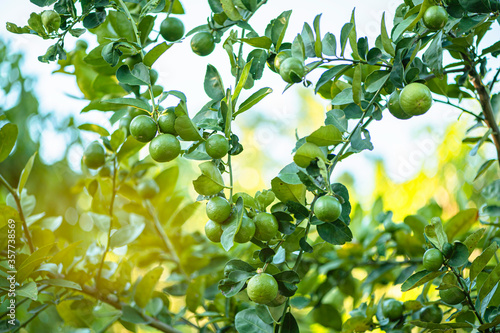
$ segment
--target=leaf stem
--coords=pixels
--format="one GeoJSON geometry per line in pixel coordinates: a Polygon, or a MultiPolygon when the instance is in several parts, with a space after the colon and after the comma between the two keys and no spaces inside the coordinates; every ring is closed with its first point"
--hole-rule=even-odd
{"type": "Polygon", "coordinates": [[[35,252],[35,247],[33,243],[31,235],[27,224],[25,218],[22,206],[20,197],[15,189],[12,187],[10,185],[0,173],[0,183],[4,185],[14,198],[21,221],[23,226],[23,230],[31,253],[35,252]]]}
{"type": "Polygon", "coordinates": [[[485,121],[483,117],[472,112],[458,105],[451,103],[449,100],[445,101],[440,100],[436,99],[432,99],[436,102],[452,106],[460,110],[465,113],[472,115],[477,120],[481,122],[485,121]]]}

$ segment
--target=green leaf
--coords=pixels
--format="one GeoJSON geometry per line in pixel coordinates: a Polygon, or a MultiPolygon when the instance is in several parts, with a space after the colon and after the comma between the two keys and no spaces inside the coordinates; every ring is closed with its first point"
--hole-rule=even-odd
{"type": "Polygon", "coordinates": [[[482,237],[485,231],[485,228],[482,228],[477,230],[467,237],[463,243],[467,246],[469,253],[472,253],[475,249],[478,243],[482,237]]]}
{"type": "Polygon", "coordinates": [[[206,73],[204,81],[204,88],[207,95],[211,98],[216,101],[222,100],[225,96],[225,92],[222,80],[217,70],[214,66],[209,64],[207,67],[206,73]]]}
{"type": "Polygon", "coordinates": [[[21,284],[33,271],[36,268],[43,262],[49,258],[48,255],[51,249],[53,248],[54,244],[48,244],[38,249],[34,252],[26,259],[23,261],[17,269],[16,281],[21,284]]]}
{"type": "Polygon", "coordinates": [[[40,15],[36,13],[32,13],[31,12],[30,17],[28,20],[28,24],[31,30],[32,30],[42,37],[46,37],[47,35],[41,19],[40,15]]]}
{"type": "Polygon", "coordinates": [[[304,61],[306,57],[305,55],[306,53],[304,43],[301,35],[299,33],[295,38],[292,44],[291,52],[293,57],[301,60],[304,61]]]}
{"type": "Polygon", "coordinates": [[[38,297],[38,293],[37,284],[33,281],[31,281],[27,283],[16,289],[16,296],[24,297],[32,299],[34,301],[36,301],[38,297]]]}
{"type": "Polygon", "coordinates": [[[341,57],[345,56],[344,55],[345,48],[350,34],[354,27],[354,24],[352,23],[347,23],[342,27],[341,32],[340,44],[341,48],[341,57]]]}
{"type": "Polygon", "coordinates": [[[476,278],[482,271],[487,265],[498,249],[498,244],[496,243],[492,243],[489,247],[484,250],[472,263],[470,269],[470,281],[474,281],[476,278]]]}
{"type": "Polygon", "coordinates": [[[353,27],[349,34],[349,42],[352,52],[352,56],[355,60],[360,58],[358,53],[357,40],[356,28],[355,19],[355,8],[352,10],[350,22],[353,26],[353,27]]]}
{"type": "Polygon", "coordinates": [[[230,20],[234,21],[238,21],[243,19],[243,18],[235,6],[233,2],[233,0],[220,0],[222,7],[224,12],[230,20]]]}
{"type": "Polygon", "coordinates": [[[449,239],[456,239],[460,235],[467,232],[473,225],[477,221],[479,214],[478,210],[475,207],[470,209],[462,210],[454,216],[444,225],[444,229],[449,239]]]}
{"type": "Polygon", "coordinates": [[[175,108],[175,112],[176,116],[174,127],[179,136],[185,141],[202,141],[204,140],[199,131],[187,114],[186,103],[182,100],[179,105],[175,108]]]}
{"type": "Polygon", "coordinates": [[[474,326],[468,323],[440,323],[426,322],[418,320],[413,320],[409,322],[411,323],[410,324],[415,326],[434,330],[446,331],[450,330],[455,329],[465,328],[470,329],[474,326]]]}
{"type": "Polygon", "coordinates": [[[272,40],[268,37],[264,36],[260,36],[262,37],[244,38],[240,39],[241,41],[246,43],[254,47],[261,48],[268,50],[270,49],[272,44],[272,40]]]}
{"type": "Polygon", "coordinates": [[[18,134],[18,128],[16,124],[6,123],[0,130],[0,163],[4,161],[10,154],[12,150],[15,145],[18,134]]]}
{"type": "Polygon", "coordinates": [[[299,327],[297,322],[291,312],[287,312],[284,316],[282,325],[283,329],[283,332],[295,333],[299,333],[299,327]]]}
{"type": "Polygon", "coordinates": [[[240,78],[233,94],[232,97],[233,104],[236,104],[238,98],[242,90],[246,83],[249,75],[253,59],[249,62],[247,62],[241,73],[240,78]]]}
{"type": "Polygon", "coordinates": [[[204,295],[205,291],[205,276],[200,276],[190,282],[186,291],[186,306],[191,312],[195,313],[199,306],[203,304],[204,295]]]}
{"type": "Polygon", "coordinates": [[[134,85],[150,85],[151,83],[149,73],[149,69],[142,63],[137,63],[131,71],[128,65],[123,65],[117,70],[116,75],[118,81],[124,84],[134,85]]]}
{"type": "Polygon", "coordinates": [[[100,11],[98,12],[93,12],[87,15],[83,20],[83,26],[87,29],[92,29],[96,28],[106,21],[106,11],[100,11]]]}
{"type": "MultiPolygon", "coordinates": [[[[448,238],[443,228],[442,221],[438,218],[432,218],[430,225],[425,226],[424,232],[426,236],[429,240],[437,249],[442,250],[444,244],[448,242],[448,238]]],[[[451,236],[450,239],[454,239],[451,236]]]]}
{"type": "Polygon", "coordinates": [[[442,36],[442,31],[439,31],[434,37],[430,45],[425,52],[423,56],[424,63],[429,67],[436,76],[436,77],[441,78],[443,75],[443,59],[442,36]]]}
{"type": "Polygon", "coordinates": [[[362,93],[363,95],[361,83],[362,85],[362,65],[358,64],[355,68],[353,76],[352,88],[353,92],[353,100],[355,104],[360,105],[361,103],[362,95],[362,93]]]}
{"type": "Polygon", "coordinates": [[[258,315],[256,309],[250,308],[245,310],[244,310],[237,313],[235,319],[235,327],[238,332],[253,333],[272,333],[273,329],[271,325],[266,324],[258,315]]]}
{"type": "Polygon", "coordinates": [[[335,35],[334,35],[330,33],[326,33],[322,41],[322,50],[325,55],[330,56],[336,56],[336,40],[335,35]]]}
{"type": "Polygon", "coordinates": [[[248,54],[247,58],[247,62],[252,62],[251,68],[250,69],[250,73],[251,73],[254,80],[258,80],[262,78],[263,73],[264,69],[266,66],[268,55],[266,51],[262,49],[255,49],[248,54]]]}
{"type": "Polygon", "coordinates": [[[39,283],[42,284],[46,284],[59,287],[73,289],[81,291],[82,289],[80,285],[72,281],[67,280],[63,279],[47,279],[45,280],[40,280],[39,283]]]}
{"type": "Polygon", "coordinates": [[[321,38],[320,27],[320,23],[321,15],[323,14],[320,14],[315,17],[313,24],[316,36],[315,45],[314,43],[316,57],[321,58],[323,52],[322,47],[323,49],[321,38]]]}
{"type": "Polygon", "coordinates": [[[121,247],[131,243],[140,236],[145,227],[145,222],[141,219],[137,219],[134,223],[130,223],[130,224],[119,228],[115,233],[111,235],[110,242],[110,248],[121,247]]]}
{"type": "Polygon", "coordinates": [[[405,292],[420,286],[427,282],[428,282],[441,275],[445,273],[446,272],[439,271],[433,272],[425,270],[412,274],[403,284],[402,283],[401,289],[404,293],[405,292]]]}
{"type": "MultiPolygon", "coordinates": [[[[151,112],[151,107],[148,102],[145,101],[140,99],[134,98],[115,98],[113,99],[103,100],[103,102],[115,104],[131,106],[144,111],[151,112]]],[[[108,135],[104,135],[100,134],[103,136],[109,136],[109,133],[108,135]]]]}
{"type": "Polygon", "coordinates": [[[23,169],[21,173],[17,190],[19,196],[21,194],[30,174],[32,169],[37,152],[35,152],[30,158],[23,169]]]}
{"type": "Polygon", "coordinates": [[[272,20],[266,29],[266,35],[272,40],[276,50],[279,50],[285,35],[289,22],[292,11],[290,9],[289,11],[285,11],[279,15],[276,19],[272,20]]]}
{"type": "Polygon", "coordinates": [[[448,263],[450,266],[455,267],[460,267],[466,264],[467,264],[468,260],[469,254],[467,246],[460,242],[456,241],[453,245],[453,251],[448,263]]]}
{"type": "Polygon", "coordinates": [[[57,0],[30,0],[30,2],[40,7],[50,6],[50,5],[54,4],[57,0]]]}
{"type": "Polygon", "coordinates": [[[423,217],[419,215],[412,215],[405,217],[404,222],[407,225],[412,229],[414,237],[415,236],[416,237],[423,243],[425,242],[424,233],[424,229],[427,224],[427,220],[423,217]]]}
{"type": "Polygon", "coordinates": [[[163,272],[163,267],[159,266],[147,272],[137,285],[135,289],[134,298],[135,303],[141,308],[145,308],[151,299],[155,288],[163,272]]]}
{"type": "Polygon", "coordinates": [[[346,88],[336,95],[331,102],[332,105],[342,105],[347,104],[354,103],[353,94],[353,89],[351,88],[346,88]]]}
{"type": "MultiPolygon", "coordinates": [[[[479,300],[484,301],[489,294],[496,288],[498,288],[499,283],[500,279],[500,264],[498,264],[491,272],[486,279],[481,287],[481,288],[478,294],[479,300]]],[[[481,303],[481,307],[485,309],[488,305],[488,302],[481,303]]]]}
{"type": "Polygon", "coordinates": [[[388,35],[385,22],[385,11],[382,16],[381,25],[381,38],[383,47],[385,51],[386,52],[393,57],[395,56],[395,51],[391,40],[388,35]]]}
{"type": "Polygon", "coordinates": [[[296,165],[293,163],[283,169],[278,176],[274,178],[271,182],[272,189],[276,196],[279,200],[285,203],[289,201],[299,202],[297,203],[305,204],[305,197],[306,187],[302,183],[297,175],[298,169],[296,165]],[[289,169],[292,170],[296,170],[293,174],[282,173],[289,169]]]}
{"type": "MultiPolygon", "coordinates": [[[[224,249],[228,251],[233,247],[234,243],[234,237],[238,232],[240,228],[243,216],[244,207],[243,206],[243,198],[239,197],[236,202],[235,207],[235,211],[232,213],[235,214],[234,218],[231,218],[229,223],[223,226],[223,232],[221,238],[221,243],[224,249]]],[[[239,282],[238,280],[234,282],[239,282]]]]}
{"type": "Polygon", "coordinates": [[[351,145],[348,150],[348,152],[358,153],[364,150],[370,150],[370,151],[374,149],[373,145],[371,142],[371,138],[367,129],[362,129],[359,127],[353,132],[351,140],[351,145]]]}
{"type": "Polygon", "coordinates": [[[343,110],[339,109],[333,109],[329,111],[328,111],[326,115],[325,125],[333,125],[341,132],[347,132],[348,128],[348,121],[343,110]]]}
{"type": "Polygon", "coordinates": [[[123,321],[130,323],[137,324],[144,324],[148,322],[146,321],[138,310],[128,305],[125,305],[121,310],[122,312],[122,316],[121,314],[120,320],[123,321]]]}
{"type": "Polygon", "coordinates": [[[112,151],[117,151],[121,144],[123,144],[126,138],[126,129],[122,128],[120,128],[118,129],[112,133],[110,142],[111,148],[114,150],[112,151]]]}
{"type": "Polygon", "coordinates": [[[332,223],[324,223],[317,226],[317,230],[320,237],[327,242],[334,245],[342,245],[346,243],[351,241],[353,237],[352,233],[348,226],[341,221],[339,220],[332,223]]]}
{"type": "Polygon", "coordinates": [[[140,151],[145,145],[145,143],[140,142],[131,136],[128,136],[126,140],[122,146],[120,148],[117,154],[117,158],[119,162],[132,155],[140,151]]]}
{"type": "Polygon", "coordinates": [[[270,88],[266,87],[260,89],[249,97],[243,102],[240,105],[237,112],[234,113],[233,117],[235,117],[240,114],[250,109],[268,95],[272,93],[274,91],[270,88]]]}
{"type": "Polygon", "coordinates": [[[104,137],[107,137],[111,134],[106,129],[99,125],[86,123],[88,124],[83,124],[78,126],[78,129],[86,131],[88,131],[96,133],[104,137]]]}
{"type": "Polygon", "coordinates": [[[326,125],[321,127],[309,135],[306,139],[307,142],[313,143],[319,146],[327,146],[336,145],[344,141],[342,139],[342,134],[338,128],[333,125],[326,125]]]}
{"type": "Polygon", "coordinates": [[[390,72],[381,70],[377,70],[379,71],[374,71],[367,76],[365,83],[365,90],[370,93],[374,93],[379,90],[384,86],[388,79],[390,75],[390,72]]]}
{"type": "Polygon", "coordinates": [[[31,29],[27,26],[21,27],[16,25],[16,24],[9,22],[7,22],[6,25],[6,30],[12,33],[19,34],[27,34],[31,33],[31,29]]]}
{"type": "Polygon", "coordinates": [[[490,166],[494,165],[496,161],[495,159],[490,159],[482,164],[477,173],[474,179],[474,181],[475,181],[485,173],[487,173],[486,172],[490,166]]]}
{"type": "Polygon", "coordinates": [[[143,61],[146,66],[150,67],[174,44],[168,44],[165,42],[158,44],[153,48],[144,56],[144,60],[143,61]]]}
{"type": "Polygon", "coordinates": [[[211,161],[206,161],[208,162],[200,163],[199,167],[202,173],[197,179],[192,182],[197,193],[205,196],[214,195],[220,192],[224,187],[224,182],[220,172],[216,165],[211,161]]]}
{"type": "Polygon", "coordinates": [[[316,93],[318,92],[320,88],[328,82],[329,82],[336,76],[345,71],[346,71],[352,67],[352,65],[339,65],[331,68],[324,72],[321,76],[316,85],[315,92],[316,93]]]}

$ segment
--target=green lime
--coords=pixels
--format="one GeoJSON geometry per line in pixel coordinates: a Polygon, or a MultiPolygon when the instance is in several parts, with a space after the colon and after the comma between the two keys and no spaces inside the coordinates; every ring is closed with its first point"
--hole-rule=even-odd
{"type": "Polygon", "coordinates": [[[256,215],[253,219],[256,227],[256,229],[254,237],[259,240],[263,241],[267,241],[271,240],[275,236],[278,231],[278,224],[277,220],[275,216],[269,213],[261,212],[256,215]]]}
{"type": "Polygon", "coordinates": [[[218,243],[221,241],[221,237],[223,232],[222,227],[221,225],[211,220],[210,220],[206,223],[205,228],[205,232],[208,239],[213,242],[218,243]]]}
{"type": "Polygon", "coordinates": [[[206,151],[209,156],[215,159],[219,159],[225,156],[227,153],[229,149],[229,143],[227,139],[222,135],[220,134],[212,134],[207,140],[205,144],[206,151]]]}
{"type": "Polygon", "coordinates": [[[439,295],[442,301],[446,303],[451,305],[455,305],[461,303],[465,299],[465,295],[463,291],[457,287],[458,279],[453,273],[448,273],[443,276],[442,282],[446,284],[455,285],[455,286],[448,289],[439,290],[439,295]]]}
{"type": "Polygon", "coordinates": [[[221,224],[227,220],[231,214],[231,206],[229,202],[224,198],[218,196],[210,199],[206,206],[206,213],[209,219],[221,224]]]}
{"type": "Polygon", "coordinates": [[[202,56],[206,56],[212,53],[215,48],[215,43],[212,34],[209,32],[199,32],[192,37],[191,42],[191,47],[193,52],[198,55],[202,56]]]}
{"type": "Polygon", "coordinates": [[[247,288],[247,293],[249,298],[256,303],[262,304],[266,304],[272,301],[277,297],[278,293],[278,283],[272,275],[266,273],[262,273],[254,276],[248,281],[247,288]]]}
{"type": "Polygon", "coordinates": [[[160,28],[160,33],[165,40],[172,42],[176,41],[180,39],[184,36],[184,27],[183,23],[180,19],[173,17],[168,17],[161,23],[160,28]]]}
{"type": "Polygon", "coordinates": [[[105,165],[100,169],[98,173],[100,177],[105,178],[110,178],[112,175],[112,171],[110,167],[105,165]]]}
{"type": "Polygon", "coordinates": [[[442,321],[443,317],[443,313],[439,306],[437,305],[432,305],[424,307],[420,312],[419,316],[420,320],[426,322],[439,323],[442,321]]]}
{"type": "Polygon", "coordinates": [[[276,56],[274,60],[274,67],[279,73],[281,65],[284,61],[292,56],[291,50],[285,50],[280,52],[276,55],[276,56]]]}
{"type": "Polygon", "coordinates": [[[399,301],[392,299],[388,299],[390,300],[385,300],[382,306],[382,311],[384,316],[388,318],[392,321],[394,321],[398,319],[402,316],[404,308],[403,307],[403,303],[399,301]]]}
{"type": "Polygon", "coordinates": [[[148,142],[152,140],[155,136],[157,131],[157,126],[155,121],[150,117],[145,115],[141,115],[136,117],[131,121],[130,128],[131,135],[137,140],[141,142],[148,142]]]}
{"type": "Polygon", "coordinates": [[[427,112],[430,108],[432,104],[432,96],[429,88],[421,83],[410,83],[403,89],[400,95],[399,101],[401,107],[404,112],[410,115],[415,116],[421,115],[427,112]]]}
{"type": "Polygon", "coordinates": [[[297,150],[293,158],[294,161],[299,167],[306,168],[310,165],[311,162],[317,158],[321,159],[326,162],[326,157],[324,152],[314,143],[307,142],[300,146],[297,150]]]}
{"type": "Polygon", "coordinates": [[[423,18],[424,25],[428,28],[432,30],[439,30],[445,27],[448,21],[448,14],[444,7],[438,6],[430,6],[425,12],[423,18]]]}
{"type": "Polygon", "coordinates": [[[162,113],[158,119],[158,123],[160,132],[175,135],[177,135],[174,125],[175,125],[175,121],[176,117],[175,112],[173,107],[169,107],[162,113]]]}
{"type": "Polygon", "coordinates": [[[96,141],[94,141],[84,150],[83,160],[86,166],[90,169],[97,169],[105,164],[105,151],[102,145],[96,141]]]}
{"type": "Polygon", "coordinates": [[[411,118],[412,116],[408,114],[403,111],[400,105],[399,99],[399,95],[400,95],[399,91],[395,90],[390,96],[388,104],[388,109],[391,114],[395,117],[399,119],[404,120],[411,118]]]}
{"type": "Polygon", "coordinates": [[[161,134],[152,140],[149,146],[149,152],[154,161],[161,162],[167,162],[172,160],[176,158],[180,154],[181,148],[179,140],[174,136],[170,134],[161,134]]]}
{"type": "Polygon", "coordinates": [[[333,222],[337,220],[340,216],[342,212],[342,207],[338,199],[332,196],[322,196],[316,200],[313,210],[314,210],[314,213],[319,220],[326,222],[333,222]]]}
{"type": "Polygon", "coordinates": [[[150,179],[142,182],[138,185],[137,189],[140,196],[145,199],[150,199],[154,197],[159,193],[160,189],[158,185],[154,180],[150,179]]]}
{"type": "Polygon", "coordinates": [[[431,271],[438,271],[441,267],[443,265],[444,259],[443,255],[438,249],[432,248],[433,249],[429,249],[424,253],[423,260],[423,265],[426,270],[431,271]]]}
{"type": "Polygon", "coordinates": [[[236,234],[234,238],[234,240],[238,243],[246,243],[250,241],[253,237],[255,233],[256,229],[256,228],[255,224],[252,219],[248,218],[247,216],[243,216],[242,221],[240,228],[236,234]]]}
{"type": "Polygon", "coordinates": [[[284,81],[290,83],[296,83],[301,82],[305,74],[305,69],[304,65],[302,61],[293,57],[291,57],[286,59],[280,63],[280,68],[279,72],[284,81]]]}
{"type": "Polygon", "coordinates": [[[61,25],[61,19],[60,15],[56,12],[52,10],[47,10],[42,12],[41,17],[42,23],[48,33],[56,32],[60,27],[61,25]]]}

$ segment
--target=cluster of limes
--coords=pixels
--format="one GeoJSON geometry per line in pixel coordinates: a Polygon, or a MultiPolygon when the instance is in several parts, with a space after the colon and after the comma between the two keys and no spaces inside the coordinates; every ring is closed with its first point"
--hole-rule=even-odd
{"type": "Polygon", "coordinates": [[[269,58],[268,63],[270,69],[280,74],[283,80],[288,83],[297,83],[302,81],[305,74],[305,69],[304,62],[300,59],[293,57],[292,53],[290,49],[286,49],[269,58]]]}
{"type": "MultiPolygon", "coordinates": [[[[278,222],[275,216],[270,213],[264,212],[257,213],[251,218],[245,210],[243,214],[240,227],[234,238],[235,242],[240,243],[246,243],[250,241],[254,238],[260,241],[269,241],[273,239],[278,232],[278,222]]],[[[206,209],[206,213],[209,220],[205,226],[205,231],[207,238],[213,242],[220,242],[223,231],[223,226],[232,223],[238,218],[238,214],[234,213],[230,203],[225,198],[217,196],[210,199],[207,204],[206,209]]]]}
{"type": "MultiPolygon", "coordinates": [[[[405,309],[404,304],[398,300],[392,299],[386,299],[382,304],[382,311],[383,315],[391,321],[396,322],[400,320],[403,316],[405,309]]],[[[420,320],[425,322],[438,323],[442,322],[443,316],[443,312],[440,307],[436,304],[431,304],[420,309],[417,313],[420,320]]]]}
{"type": "Polygon", "coordinates": [[[388,109],[393,116],[399,119],[408,119],[414,116],[424,115],[429,110],[432,105],[432,97],[430,89],[424,84],[414,82],[416,83],[411,83],[404,87],[402,91],[395,90],[390,96],[388,104],[388,109]]]}

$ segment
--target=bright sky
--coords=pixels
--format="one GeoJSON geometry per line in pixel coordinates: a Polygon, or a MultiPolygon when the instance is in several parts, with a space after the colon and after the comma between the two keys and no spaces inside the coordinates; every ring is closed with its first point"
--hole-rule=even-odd
{"type": "MultiPolygon", "coordinates": [[[[371,152],[366,151],[341,163],[337,171],[349,171],[355,176],[357,188],[368,194],[373,188],[373,160],[383,159],[392,178],[398,182],[412,177],[424,164],[432,170],[434,150],[439,144],[446,127],[457,119],[459,112],[435,103],[431,110],[423,116],[414,118],[410,121],[401,121],[389,116],[384,117],[383,121],[374,123],[369,128],[375,149],[371,152]]],[[[352,8],[356,6],[357,37],[368,36],[370,45],[374,46],[374,40],[380,32],[380,20],[382,12],[386,12],[387,23],[390,28],[394,10],[403,1],[387,0],[353,0],[344,2],[327,0],[269,0],[250,24],[262,35],[268,22],[285,10],[294,9],[286,38],[291,41],[296,34],[300,32],[304,21],[311,23],[317,14],[323,12],[321,24],[322,35],[329,31],[338,37],[343,24],[349,21],[352,8]]],[[[60,115],[72,114],[77,115],[86,103],[68,96],[81,96],[73,77],[59,74],[51,75],[56,66],[39,63],[37,59],[52,43],[33,36],[9,34],[4,28],[0,32],[0,37],[9,41],[13,52],[25,53],[24,74],[37,76],[36,87],[43,112],[55,112],[60,115]]],[[[180,90],[186,93],[190,114],[194,115],[208,100],[203,90],[203,80],[207,62],[219,68],[227,87],[235,79],[228,73],[224,73],[222,69],[227,68],[227,56],[220,46],[211,56],[203,58],[196,56],[190,51],[188,41],[172,47],[153,67],[160,73],[159,83],[167,90],[180,90]]],[[[270,119],[285,118],[284,125],[293,124],[300,112],[298,94],[300,86],[281,94],[285,85],[279,76],[267,70],[262,81],[256,83],[256,89],[265,85],[273,87],[274,93],[266,98],[253,112],[259,112],[270,119]]],[[[292,161],[290,153],[294,145],[293,137],[289,140],[272,135],[278,129],[264,125],[257,131],[252,141],[255,145],[266,146],[268,157],[280,163],[272,163],[263,176],[267,185],[280,168],[292,161]]],[[[40,8],[24,0],[4,6],[0,21],[0,26],[5,27],[6,20],[23,26],[32,11],[41,12],[40,8]]],[[[187,14],[182,17],[187,31],[205,22],[210,9],[206,0],[191,1],[182,1],[187,14]]],[[[45,134],[41,155],[46,161],[57,160],[63,138],[45,134]]],[[[104,120],[93,112],[76,117],[81,123],[95,121],[109,128],[104,120]]],[[[72,151],[75,166],[79,166],[82,150],[72,151]]],[[[91,34],[84,34],[92,49],[97,45],[91,34]]],[[[69,36],[66,45],[70,48],[74,45],[75,39],[69,36]]],[[[497,33],[490,33],[490,39],[495,42],[491,36],[498,35],[498,25],[494,25],[497,33]]],[[[477,107],[470,103],[464,103],[464,107],[477,107]]],[[[300,134],[308,134],[300,131],[300,124],[296,124],[300,134]]]]}

